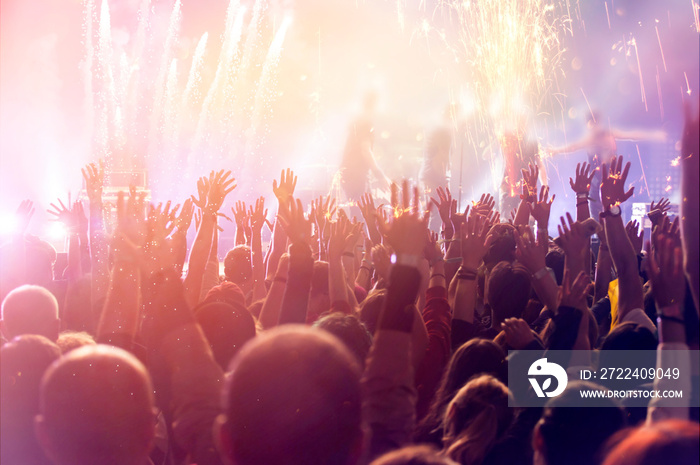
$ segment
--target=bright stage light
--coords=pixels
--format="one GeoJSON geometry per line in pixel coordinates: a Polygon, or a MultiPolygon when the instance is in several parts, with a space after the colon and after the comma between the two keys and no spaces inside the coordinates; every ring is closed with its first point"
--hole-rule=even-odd
{"type": "Polygon", "coordinates": [[[11,214],[4,214],[0,216],[0,236],[4,236],[11,235],[17,232],[19,228],[19,225],[15,216],[11,214]]]}
{"type": "Polygon", "coordinates": [[[67,231],[65,225],[59,222],[51,222],[48,227],[46,233],[49,240],[61,240],[65,238],[67,234],[67,231]]]}

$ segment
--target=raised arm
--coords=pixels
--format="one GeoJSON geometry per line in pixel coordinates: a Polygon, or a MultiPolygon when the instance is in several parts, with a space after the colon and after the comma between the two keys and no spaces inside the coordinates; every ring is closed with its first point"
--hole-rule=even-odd
{"type": "Polygon", "coordinates": [[[700,152],[699,148],[700,124],[698,112],[693,117],[689,102],[685,107],[685,124],[683,136],[681,155],[681,164],[682,168],[681,177],[681,226],[683,250],[684,269],[689,282],[696,310],[700,311],[700,245],[698,239],[700,232],[700,196],[698,188],[700,184],[700,152]]]}
{"type": "Polygon", "coordinates": [[[576,196],[576,218],[577,222],[582,222],[590,217],[589,200],[589,196],[592,180],[596,173],[589,164],[584,162],[585,163],[578,163],[576,169],[576,175],[575,180],[570,177],[570,185],[576,196]]]}
{"type": "Polygon", "coordinates": [[[108,241],[103,218],[103,203],[102,198],[104,174],[103,163],[98,164],[92,163],[83,168],[82,173],[89,202],[89,244],[91,260],[91,301],[94,306],[105,298],[110,278],[109,272],[108,241]]]}
{"type": "Polygon", "coordinates": [[[643,292],[641,280],[638,273],[637,257],[626,231],[621,215],[620,205],[632,196],[634,187],[625,192],[625,184],[631,164],[628,162],[622,170],[623,160],[620,156],[612,160],[609,167],[604,163],[602,167],[601,198],[604,210],[604,227],[609,249],[613,263],[617,272],[619,285],[618,322],[624,322],[629,315],[636,320],[639,316],[641,322],[653,331],[654,325],[643,313],[643,292]],[[630,314],[634,309],[635,315],[630,314]]]}
{"type": "MultiPolygon", "coordinates": [[[[273,192],[278,201],[278,215],[282,212],[289,209],[288,200],[293,196],[297,182],[297,177],[289,167],[286,171],[282,170],[279,183],[273,179],[273,192]]],[[[268,279],[277,269],[279,259],[286,250],[287,246],[287,236],[284,230],[280,226],[279,221],[275,221],[272,235],[271,248],[267,263],[267,271],[266,275],[268,279]]]]}
{"type": "Polygon", "coordinates": [[[263,299],[266,294],[264,260],[262,249],[262,229],[268,212],[264,204],[264,197],[260,197],[255,204],[255,208],[251,207],[250,212],[250,218],[252,238],[251,249],[251,258],[253,277],[253,300],[263,299]]]}

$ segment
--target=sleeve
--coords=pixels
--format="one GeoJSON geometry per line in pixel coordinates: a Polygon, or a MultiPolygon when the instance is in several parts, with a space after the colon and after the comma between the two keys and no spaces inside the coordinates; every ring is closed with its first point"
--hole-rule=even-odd
{"type": "MultiPolygon", "coordinates": [[[[660,343],[657,349],[657,356],[656,367],[664,369],[671,368],[679,368],[681,376],[676,380],[665,378],[654,378],[653,389],[657,391],[674,390],[672,391],[682,390],[684,394],[691,392],[691,364],[689,347],[684,343],[674,342],[672,343],[660,343]]],[[[678,399],[674,399],[674,407],[664,406],[664,399],[655,397],[650,400],[647,412],[647,423],[653,423],[670,419],[679,419],[688,420],[689,414],[690,398],[683,397],[684,406],[679,406],[678,399]]]]}
{"type": "Polygon", "coordinates": [[[426,293],[426,305],[423,311],[423,317],[428,333],[428,346],[424,357],[416,372],[415,385],[418,393],[417,410],[418,419],[422,418],[427,412],[440,382],[445,368],[451,356],[451,309],[446,297],[446,289],[442,287],[434,287],[428,289],[426,293]]]}
{"type": "Polygon", "coordinates": [[[642,308],[636,308],[625,314],[620,323],[629,322],[636,323],[650,330],[654,334],[656,335],[657,329],[653,322],[649,318],[646,314],[642,308]]]}

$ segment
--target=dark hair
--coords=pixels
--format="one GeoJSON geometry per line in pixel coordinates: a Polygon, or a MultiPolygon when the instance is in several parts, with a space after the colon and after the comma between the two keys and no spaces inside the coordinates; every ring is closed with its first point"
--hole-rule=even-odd
{"type": "Polygon", "coordinates": [[[361,439],[361,409],[360,368],[355,358],[338,339],[322,330],[296,325],[285,325],[264,333],[245,346],[232,363],[224,398],[222,432],[227,436],[233,461],[239,465],[270,464],[348,463],[361,439]]]}
{"type": "Polygon", "coordinates": [[[601,350],[647,350],[651,351],[656,350],[657,342],[655,335],[647,328],[638,324],[631,322],[625,322],[616,326],[605,338],[601,346],[601,350]]]}
{"type": "Polygon", "coordinates": [[[238,306],[236,307],[222,302],[203,303],[194,309],[195,318],[202,329],[211,348],[216,361],[225,371],[233,357],[247,341],[256,336],[255,320],[245,307],[238,306]]]}
{"type": "Polygon", "coordinates": [[[384,307],[387,292],[386,289],[381,289],[370,292],[360,305],[359,318],[371,334],[375,334],[380,313],[384,307]]]}
{"type": "Polygon", "coordinates": [[[359,363],[363,366],[368,355],[372,344],[372,336],[362,322],[354,315],[343,314],[339,312],[336,312],[323,316],[314,322],[313,326],[329,332],[341,340],[346,346],[357,358],[359,363]]]}
{"type": "Polygon", "coordinates": [[[491,271],[488,280],[488,303],[492,310],[495,321],[500,322],[508,318],[513,317],[520,318],[528,303],[531,289],[530,279],[530,275],[526,269],[518,265],[515,266],[508,262],[499,262],[491,271]]]}
{"type": "Polygon", "coordinates": [[[514,235],[515,229],[512,225],[505,223],[500,223],[492,226],[488,235],[493,235],[493,239],[484,257],[484,263],[489,269],[498,263],[504,261],[511,262],[515,260],[515,254],[516,244],[514,235]]]}
{"type": "Polygon", "coordinates": [[[546,266],[553,270],[558,285],[562,284],[565,262],[565,256],[562,250],[557,248],[552,249],[546,254],[545,261],[546,266]]]}
{"type": "Polygon", "coordinates": [[[569,383],[567,387],[562,394],[548,401],[537,426],[538,433],[543,442],[540,452],[544,455],[547,465],[588,465],[597,463],[597,458],[602,447],[610,437],[625,426],[625,410],[612,399],[601,398],[597,406],[571,407],[581,398],[580,390],[600,390],[604,389],[593,383],[582,381],[574,381],[569,383]]]}
{"type": "Polygon", "coordinates": [[[491,340],[483,339],[472,339],[458,348],[450,360],[447,366],[428,413],[419,424],[416,429],[415,438],[417,442],[429,442],[442,446],[442,423],[445,410],[447,406],[459,389],[471,379],[482,374],[489,374],[503,381],[507,379],[505,359],[506,361],[506,354],[500,346],[491,340]]]}

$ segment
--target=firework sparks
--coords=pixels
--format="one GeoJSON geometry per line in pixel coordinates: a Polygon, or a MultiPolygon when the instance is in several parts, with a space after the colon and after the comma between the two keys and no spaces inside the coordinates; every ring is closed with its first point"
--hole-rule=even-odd
{"type": "Polygon", "coordinates": [[[667,72],[667,69],[665,57],[661,42],[658,26],[655,26],[655,28],[661,54],[663,65],[665,72],[667,72]]]}

